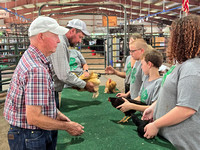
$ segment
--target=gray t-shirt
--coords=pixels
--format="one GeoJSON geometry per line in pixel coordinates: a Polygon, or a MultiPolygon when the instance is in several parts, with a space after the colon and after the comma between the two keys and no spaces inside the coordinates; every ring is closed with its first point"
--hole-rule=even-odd
{"type": "Polygon", "coordinates": [[[200,142],[200,91],[199,93],[200,87],[200,58],[194,58],[187,61],[181,64],[177,64],[173,71],[167,76],[165,81],[161,88],[154,113],[154,120],[158,119],[167,113],[172,109],[177,106],[182,106],[191,108],[197,111],[194,115],[178,124],[172,126],[166,127],[161,128],[159,133],[164,137],[170,141],[177,149],[182,150],[198,150],[200,142]]]}
{"type": "Polygon", "coordinates": [[[131,56],[128,56],[126,60],[125,66],[124,69],[125,74],[126,72],[125,82],[124,80],[125,84],[130,84],[130,79],[132,67],[131,69],[131,56]]]}
{"type": "Polygon", "coordinates": [[[155,101],[158,99],[158,94],[161,86],[162,78],[159,78],[155,80],[149,81],[147,80],[149,80],[149,76],[145,76],[144,80],[141,86],[139,94],[140,96],[140,101],[148,105],[150,105],[155,101]]]}
{"type": "Polygon", "coordinates": [[[83,74],[83,67],[82,67],[85,63],[86,65],[86,61],[80,52],[74,49],[73,50],[69,50],[70,58],[70,64],[69,62],[70,67],[70,71],[74,73],[76,73],[76,75],[81,76],[79,75],[83,74]]]}
{"type": "Polygon", "coordinates": [[[130,91],[131,99],[133,99],[137,97],[138,97],[139,93],[142,83],[142,81],[144,74],[141,68],[141,61],[136,61],[133,68],[132,68],[130,80],[130,91]]]}

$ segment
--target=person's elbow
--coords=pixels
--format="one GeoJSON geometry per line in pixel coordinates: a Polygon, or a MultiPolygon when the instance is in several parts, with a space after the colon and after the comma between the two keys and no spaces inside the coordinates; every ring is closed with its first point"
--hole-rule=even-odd
{"type": "Polygon", "coordinates": [[[41,106],[38,106],[26,105],[26,115],[27,123],[30,125],[38,126],[37,125],[38,120],[37,122],[38,118],[39,120],[39,116],[41,112],[41,106]]]}
{"type": "Polygon", "coordinates": [[[189,110],[191,111],[188,111],[187,115],[189,116],[187,117],[193,116],[197,111],[193,109],[189,110]]]}
{"type": "Polygon", "coordinates": [[[180,112],[184,112],[185,119],[186,118],[188,118],[194,115],[197,111],[194,109],[187,107],[177,106],[180,110],[180,112]]]}

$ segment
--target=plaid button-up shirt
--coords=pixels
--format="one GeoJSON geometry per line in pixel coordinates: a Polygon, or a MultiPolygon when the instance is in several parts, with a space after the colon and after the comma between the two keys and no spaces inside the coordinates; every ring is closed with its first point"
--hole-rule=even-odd
{"type": "Polygon", "coordinates": [[[42,114],[55,119],[57,112],[55,101],[54,88],[51,71],[48,60],[35,46],[30,46],[23,55],[18,64],[13,75],[7,95],[4,108],[4,117],[11,125],[23,128],[30,129],[38,129],[38,127],[27,124],[26,113],[26,105],[33,105],[42,106],[42,114]]]}

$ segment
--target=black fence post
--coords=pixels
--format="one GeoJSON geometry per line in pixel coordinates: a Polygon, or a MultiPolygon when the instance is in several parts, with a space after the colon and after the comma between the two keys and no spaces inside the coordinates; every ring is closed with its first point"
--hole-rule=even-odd
{"type": "Polygon", "coordinates": [[[0,68],[0,91],[2,91],[2,79],[1,70],[1,66],[0,68]]]}

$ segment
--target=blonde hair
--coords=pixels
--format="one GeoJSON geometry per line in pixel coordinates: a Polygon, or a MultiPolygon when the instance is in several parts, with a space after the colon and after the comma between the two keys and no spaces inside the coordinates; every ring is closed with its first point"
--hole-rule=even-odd
{"type": "Polygon", "coordinates": [[[150,45],[148,43],[148,50],[150,50],[155,49],[150,45]]]}
{"type": "Polygon", "coordinates": [[[130,40],[132,38],[134,40],[138,39],[142,39],[142,35],[139,33],[134,33],[130,35],[129,38],[130,40]]]}
{"type": "Polygon", "coordinates": [[[148,45],[144,39],[136,39],[135,41],[128,43],[131,45],[129,46],[134,46],[138,49],[143,49],[145,51],[149,49],[148,45]]]}
{"type": "Polygon", "coordinates": [[[143,39],[141,34],[137,33],[134,33],[130,35],[129,38],[129,43],[130,43],[136,40],[137,39],[143,39]]]}

